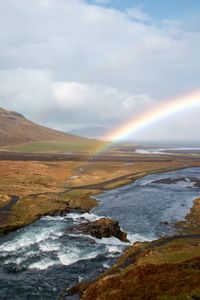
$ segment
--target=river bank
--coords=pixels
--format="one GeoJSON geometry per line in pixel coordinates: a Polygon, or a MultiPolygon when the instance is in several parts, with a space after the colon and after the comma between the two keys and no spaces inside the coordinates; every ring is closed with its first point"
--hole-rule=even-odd
{"type": "MultiPolygon", "coordinates": [[[[103,274],[96,279],[88,283],[82,283],[68,291],[62,299],[70,299],[67,295],[78,295],[81,300],[94,300],[118,299],[122,300],[129,299],[175,300],[188,300],[199,299],[200,295],[200,253],[200,197],[194,201],[193,205],[183,221],[174,222],[174,234],[170,237],[162,237],[151,242],[137,242],[126,250],[120,257],[116,264],[103,274]]],[[[166,177],[160,179],[157,183],[152,181],[154,185],[158,184],[162,185],[175,186],[181,181],[179,175],[171,177],[168,173],[167,175],[172,181],[165,180],[166,177]],[[177,178],[176,183],[172,183],[173,178],[177,178]]],[[[183,187],[195,186],[193,175],[190,182],[188,173],[187,180],[187,185],[184,176],[181,183],[183,187]]],[[[146,183],[150,180],[147,175],[146,183]]],[[[167,222],[162,224],[168,226],[167,222]]]]}
{"type": "MultiPolygon", "coordinates": [[[[114,264],[115,260],[127,245],[122,244],[120,245],[113,239],[111,243],[107,240],[100,244],[95,241],[91,241],[90,237],[76,237],[63,235],[63,229],[68,223],[75,222],[82,222],[80,215],[73,212],[86,212],[86,221],[88,217],[87,213],[92,210],[100,208],[102,206],[97,206],[99,199],[96,200],[92,197],[99,198],[99,194],[114,187],[121,187],[136,180],[143,177],[145,175],[157,172],[186,168],[193,164],[196,168],[200,163],[187,160],[182,160],[158,163],[154,157],[154,162],[144,163],[139,162],[130,164],[118,163],[112,163],[104,165],[92,162],[82,165],[80,171],[80,164],[62,163],[17,162],[17,166],[24,167],[23,171],[20,175],[16,176],[16,165],[13,166],[12,162],[7,162],[6,177],[4,172],[4,180],[0,181],[2,187],[1,191],[5,203],[9,205],[9,198],[2,190],[17,191],[20,196],[20,200],[12,206],[8,221],[17,220],[10,217],[19,218],[25,223],[17,223],[22,227],[28,224],[33,223],[33,224],[13,232],[5,236],[6,239],[21,233],[22,242],[20,247],[17,251],[18,258],[13,256],[8,247],[4,255],[9,255],[11,260],[8,265],[8,272],[18,278],[17,274],[21,275],[22,270],[32,278],[39,277],[41,282],[43,279],[42,288],[47,294],[43,297],[49,300],[49,290],[52,292],[51,288],[45,287],[46,282],[43,276],[48,277],[53,287],[55,282],[54,274],[60,274],[59,284],[54,293],[58,293],[58,291],[67,280],[70,286],[77,283],[77,277],[82,283],[82,275],[78,273],[82,270],[84,274],[88,274],[86,279],[94,278],[98,278],[99,274],[104,272],[106,268],[114,264]],[[23,234],[30,230],[35,232],[35,240],[32,236],[32,233],[27,235],[26,242],[24,242],[23,234]],[[66,244],[71,243],[73,249],[57,245],[57,241],[66,244]],[[37,235],[41,233],[40,226],[45,226],[41,239],[38,240],[37,235]],[[79,251],[79,247],[85,246],[86,252],[79,251]],[[28,250],[27,254],[20,253],[21,246],[23,251],[28,250]],[[25,255],[25,262],[20,260],[22,259],[20,255],[25,255]],[[55,224],[61,226],[59,229],[54,228],[55,224]],[[93,183],[88,190],[88,182],[93,183]],[[52,217],[42,217],[42,215],[52,215],[52,217]],[[83,260],[80,268],[80,260],[82,256],[83,260]],[[64,214],[63,216],[54,217],[55,214],[59,215],[64,214]],[[55,238],[56,245],[50,238],[55,238]],[[43,258],[41,262],[37,262],[39,258],[43,258]],[[33,174],[33,167],[35,167],[35,174],[33,174]],[[93,272],[94,264],[96,273],[93,272]],[[14,185],[12,179],[15,174],[14,181],[14,185]],[[73,214],[69,213],[72,208],[73,214]],[[75,243],[75,254],[73,243],[75,243]],[[16,261],[19,265],[16,268],[16,261]],[[46,245],[46,240],[50,239],[46,245]],[[64,212],[68,212],[67,216],[64,212]],[[32,245],[31,241],[35,241],[32,245]],[[30,188],[27,192],[27,187],[30,188]],[[39,219],[36,223],[33,222],[39,219]]],[[[140,240],[142,241],[149,239],[145,237],[134,235],[132,241],[140,240]]],[[[26,282],[24,287],[25,291],[25,300],[27,291],[25,286],[29,287],[30,283],[26,282]]],[[[15,243],[19,240],[19,236],[12,245],[15,254],[15,243]]],[[[82,288],[82,298],[85,293],[86,289],[82,288]]],[[[41,292],[36,289],[38,298],[41,292]]],[[[163,229],[168,227],[160,224],[163,229]]],[[[22,287],[20,287],[20,295],[22,287]]]]}
{"type": "Polygon", "coordinates": [[[74,211],[81,211],[88,212],[98,204],[94,197],[105,190],[109,190],[117,187],[124,186],[146,175],[154,173],[180,169],[195,166],[200,166],[200,162],[196,159],[185,157],[165,157],[165,159],[159,157],[144,157],[139,158],[132,157],[133,162],[114,162],[112,161],[103,163],[94,161],[81,163],[79,162],[58,162],[24,161],[0,161],[0,217],[1,221],[0,226],[0,233],[3,234],[20,228],[34,222],[44,215],[61,215],[67,212],[74,211]],[[9,205],[12,201],[13,197],[17,197],[18,201],[13,205],[9,205]],[[5,210],[6,205],[11,208],[5,210]]]}
{"type": "MultiPolygon", "coordinates": [[[[106,215],[121,221],[120,225],[128,234],[127,238],[132,242],[150,240],[140,245],[146,256],[149,249],[143,249],[143,245],[151,245],[151,240],[167,234],[174,234],[175,230],[171,225],[174,219],[181,220],[192,206],[192,200],[200,193],[197,187],[193,188],[189,182],[186,186],[180,182],[170,185],[154,183],[153,182],[169,176],[169,172],[147,176],[130,185],[113,190],[107,191],[103,194],[97,196],[97,201],[101,201],[101,205],[94,207],[90,213],[71,213],[61,216],[50,216],[42,217],[37,222],[1,237],[1,243],[0,247],[1,257],[0,277],[1,281],[1,297],[7,299],[40,299],[56,299],[63,287],[68,288],[80,282],[83,288],[81,298],[86,292],[89,293],[89,286],[85,286],[83,282],[96,278],[111,266],[115,264],[117,258],[122,255],[119,260],[123,260],[123,251],[127,248],[127,244],[113,238],[105,238],[98,240],[90,235],[77,232],[72,232],[70,228],[84,226],[85,222],[95,221],[106,215]],[[161,224],[160,220],[167,220],[171,226],[161,224]],[[115,215],[110,214],[111,210],[115,215]],[[148,201],[152,203],[150,207],[148,201]]],[[[198,167],[192,170],[174,171],[170,176],[186,178],[186,172],[190,178],[198,175],[198,167]]],[[[128,255],[123,266],[129,268],[133,262],[131,253],[136,252],[129,243],[128,255]]],[[[157,248],[158,242],[154,248],[156,252],[154,260],[160,254],[161,248],[157,248]]],[[[91,294],[91,299],[95,299],[95,294],[91,294]]],[[[111,287],[106,291],[112,293],[111,287]]],[[[191,245],[195,244],[192,238],[191,245]]],[[[108,295],[104,299],[110,299],[108,295]]],[[[176,244],[174,250],[178,248],[176,244]]]]}
{"type": "Polygon", "coordinates": [[[123,300],[128,299],[147,300],[145,299],[160,300],[190,300],[199,299],[200,295],[200,254],[200,228],[199,224],[200,210],[200,199],[196,199],[195,203],[191,211],[187,216],[186,220],[181,223],[186,226],[180,226],[180,222],[177,225],[182,235],[176,235],[159,239],[155,241],[151,242],[136,243],[124,252],[116,264],[98,278],[90,283],[84,283],[77,286],[67,293],[70,295],[78,294],[81,300],[93,300],[118,299],[123,300]],[[189,227],[190,234],[186,234],[189,227]],[[193,228],[198,234],[193,233],[193,228]]]}

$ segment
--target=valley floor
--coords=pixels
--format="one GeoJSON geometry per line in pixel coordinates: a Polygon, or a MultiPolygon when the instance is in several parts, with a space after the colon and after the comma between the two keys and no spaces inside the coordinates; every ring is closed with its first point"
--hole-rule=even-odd
{"type": "MultiPolygon", "coordinates": [[[[3,234],[34,222],[43,215],[49,215],[60,214],[76,210],[85,212],[98,205],[97,201],[91,197],[105,190],[128,184],[139,178],[152,173],[168,171],[190,167],[200,166],[200,158],[186,155],[165,156],[133,155],[127,160],[126,156],[120,156],[116,159],[112,156],[86,160],[80,159],[66,160],[58,156],[50,159],[41,156],[39,160],[26,159],[13,157],[9,159],[0,155],[0,233],[3,234]]],[[[155,299],[169,300],[200,299],[200,213],[200,200],[197,199],[193,208],[185,221],[177,224],[178,235],[172,238],[165,238],[149,243],[137,243],[130,247],[113,267],[91,284],[82,284],[71,292],[79,292],[82,300],[141,299],[155,299]]]]}

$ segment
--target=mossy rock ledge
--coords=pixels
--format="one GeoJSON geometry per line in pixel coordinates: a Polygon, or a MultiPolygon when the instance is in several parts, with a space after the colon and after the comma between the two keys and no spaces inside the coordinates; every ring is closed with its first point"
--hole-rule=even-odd
{"type": "Polygon", "coordinates": [[[88,234],[89,234],[94,237],[99,239],[106,238],[114,237],[122,241],[123,242],[129,242],[127,238],[127,234],[120,229],[119,223],[118,221],[107,218],[102,218],[97,220],[80,224],[72,228],[66,230],[68,231],[65,232],[74,231],[79,233],[88,234]]]}

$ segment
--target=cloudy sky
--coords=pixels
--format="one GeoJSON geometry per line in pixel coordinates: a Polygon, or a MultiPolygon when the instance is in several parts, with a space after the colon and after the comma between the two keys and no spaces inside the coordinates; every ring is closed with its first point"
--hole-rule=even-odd
{"type": "MultiPolygon", "coordinates": [[[[199,90],[200,80],[199,72],[200,68],[200,21],[199,17],[200,5],[200,0],[170,0],[166,1],[150,0],[41,0],[0,0],[0,106],[23,113],[26,117],[39,123],[66,131],[76,128],[105,126],[115,128],[132,118],[155,106],[162,101],[173,98],[182,94],[199,90]]],[[[200,108],[196,107],[161,121],[143,130],[130,138],[135,139],[170,139],[174,140],[189,139],[194,140],[199,138],[200,119],[199,114],[200,108]]]]}

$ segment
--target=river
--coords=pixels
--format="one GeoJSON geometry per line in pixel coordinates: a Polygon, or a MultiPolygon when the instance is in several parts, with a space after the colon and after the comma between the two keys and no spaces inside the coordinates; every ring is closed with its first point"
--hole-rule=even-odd
{"type": "Polygon", "coordinates": [[[91,220],[95,220],[104,215],[118,220],[122,229],[128,233],[128,237],[131,242],[155,239],[163,235],[172,235],[175,230],[171,224],[184,218],[191,207],[194,199],[200,196],[200,187],[194,185],[194,179],[200,179],[200,167],[188,169],[165,173],[149,175],[127,186],[106,192],[98,196],[99,206],[95,208],[89,213],[82,214],[71,213],[64,216],[44,217],[33,224],[10,233],[0,238],[0,300],[7,300],[37,300],[57,299],[62,290],[84,280],[93,278],[112,265],[127,245],[114,238],[98,240],[90,236],[74,233],[66,233],[66,229],[74,225],[91,220]],[[173,179],[180,178],[174,183],[161,183],[156,181],[169,178],[173,179]],[[170,223],[168,225],[161,222],[170,223]]]}

